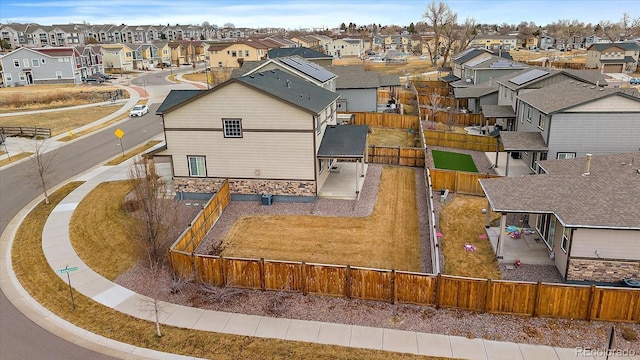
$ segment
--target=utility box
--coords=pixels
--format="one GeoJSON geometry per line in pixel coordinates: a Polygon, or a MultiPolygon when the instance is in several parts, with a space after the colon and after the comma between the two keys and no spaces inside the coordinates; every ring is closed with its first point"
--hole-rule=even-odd
{"type": "Polygon", "coordinates": [[[273,197],[273,195],[271,194],[263,194],[261,198],[262,200],[262,205],[272,205],[273,197]]]}

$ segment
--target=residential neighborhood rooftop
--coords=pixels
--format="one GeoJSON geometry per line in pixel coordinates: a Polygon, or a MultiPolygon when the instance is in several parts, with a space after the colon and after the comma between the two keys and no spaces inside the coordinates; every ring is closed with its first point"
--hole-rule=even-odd
{"type": "Polygon", "coordinates": [[[618,229],[640,229],[640,207],[637,202],[640,197],[640,152],[619,154],[593,156],[587,175],[587,161],[585,157],[570,159],[539,161],[540,166],[551,173],[530,176],[483,179],[479,180],[492,208],[499,212],[532,213],[554,213],[565,227],[580,227],[618,229]]]}

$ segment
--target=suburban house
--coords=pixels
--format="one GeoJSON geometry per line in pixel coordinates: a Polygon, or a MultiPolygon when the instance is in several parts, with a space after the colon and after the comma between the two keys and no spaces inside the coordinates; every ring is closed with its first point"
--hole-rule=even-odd
{"type": "Polygon", "coordinates": [[[293,36],[290,40],[295,42],[300,47],[304,47],[312,49],[318,51],[322,50],[323,48],[321,44],[320,39],[314,36],[310,35],[302,35],[294,37],[293,36]]]}
{"type": "Polygon", "coordinates": [[[479,56],[475,59],[464,62],[459,65],[460,73],[460,79],[450,83],[451,87],[467,87],[476,84],[478,84],[498,78],[507,74],[529,68],[529,66],[525,64],[511,60],[506,59],[493,55],[488,57],[484,56],[479,56]]]}
{"type": "MultiPolygon", "coordinates": [[[[457,81],[463,79],[465,70],[465,64],[470,62],[473,63],[479,63],[492,58],[494,56],[491,51],[483,48],[469,48],[457,54],[452,57],[452,73],[441,79],[446,82],[450,82],[457,81]]],[[[470,80],[469,85],[473,84],[470,80]]]]}
{"type": "Polygon", "coordinates": [[[338,160],[347,159],[356,166],[355,180],[364,176],[366,157],[368,126],[355,126],[337,125],[337,102],[339,95],[281,70],[277,69],[230,79],[210,90],[172,90],[156,112],[163,120],[166,147],[153,155],[170,157],[174,190],[182,195],[212,193],[228,178],[232,196],[256,198],[266,194],[294,201],[312,201],[332,174],[330,170],[338,160]]]}
{"type": "Polygon", "coordinates": [[[158,48],[153,44],[145,44],[137,46],[133,52],[133,68],[140,70],[153,68],[158,62],[158,48]]]}
{"type": "Polygon", "coordinates": [[[78,84],[82,82],[83,77],[87,76],[87,60],[76,48],[70,47],[65,47],[29,48],[23,47],[9,53],[9,54],[0,57],[0,61],[3,71],[3,80],[4,86],[11,86],[37,84],[58,83],[74,83],[78,84]]]}
{"type": "Polygon", "coordinates": [[[171,48],[168,41],[164,41],[160,42],[154,42],[154,46],[158,47],[157,48],[158,56],[158,62],[161,63],[173,64],[171,54],[172,56],[171,49],[171,48]]]}
{"type": "Polygon", "coordinates": [[[543,35],[539,37],[539,48],[542,50],[547,50],[554,47],[555,43],[555,39],[551,37],[546,35],[543,35]]]}
{"type": "Polygon", "coordinates": [[[112,71],[118,70],[119,71],[133,71],[133,50],[129,46],[122,44],[101,44],[100,48],[102,52],[103,62],[105,69],[109,69],[112,71]]]}
{"type": "Polygon", "coordinates": [[[398,76],[386,76],[374,71],[366,71],[363,65],[347,65],[343,66],[334,66],[326,67],[330,72],[337,75],[336,82],[336,92],[340,94],[340,98],[338,101],[338,111],[343,112],[374,112],[381,111],[385,108],[386,104],[380,104],[378,100],[378,90],[383,88],[388,87],[391,94],[396,94],[400,87],[400,81],[398,76]]]}
{"type": "Polygon", "coordinates": [[[231,77],[239,77],[276,69],[298,76],[300,78],[310,82],[327,90],[335,92],[336,88],[336,75],[327,70],[321,66],[313,62],[307,61],[299,56],[291,56],[258,61],[245,62],[242,67],[232,71],[231,77]]]}
{"type": "Polygon", "coordinates": [[[364,47],[362,39],[342,38],[344,39],[335,39],[330,43],[326,44],[324,49],[326,54],[335,58],[348,57],[363,57],[364,53],[364,47]]]}
{"type": "Polygon", "coordinates": [[[593,44],[587,48],[587,52],[586,69],[598,69],[604,73],[621,73],[625,71],[635,72],[638,68],[638,63],[640,51],[640,44],[632,41],[630,42],[604,43],[597,43],[593,44]]]}
{"type": "Polygon", "coordinates": [[[81,48],[82,54],[86,60],[87,74],[90,75],[100,72],[100,73],[104,73],[104,69],[102,55],[101,50],[99,45],[89,45],[81,48]]]}
{"type": "Polygon", "coordinates": [[[505,251],[506,243],[523,240],[510,238],[506,231],[506,215],[516,213],[525,215],[525,223],[517,225],[535,229],[534,237],[544,242],[552,260],[559,272],[567,282],[619,283],[622,279],[640,279],[640,207],[637,202],[640,197],[640,154],[636,147],[635,152],[604,155],[588,155],[569,159],[540,161],[541,174],[517,177],[508,177],[479,180],[491,209],[502,214],[495,251],[498,258],[502,259],[509,255],[505,251]]]}
{"type": "MultiPolygon", "coordinates": [[[[640,94],[636,89],[604,88],[580,81],[570,80],[547,86],[541,89],[520,94],[518,98],[515,132],[523,132],[542,140],[547,149],[523,149],[519,152],[520,156],[533,172],[541,172],[536,161],[550,159],[564,159],[585,156],[586,154],[601,155],[637,151],[640,147],[640,94]]],[[[513,148],[504,143],[505,150],[513,148]]],[[[520,141],[521,146],[526,142],[520,141]]]]}
{"type": "Polygon", "coordinates": [[[214,43],[210,45],[208,49],[209,59],[209,63],[211,67],[229,68],[240,68],[245,61],[256,61],[266,59],[267,55],[268,47],[259,41],[250,40],[252,41],[242,41],[226,43],[214,43]]]}
{"type": "Polygon", "coordinates": [[[482,48],[490,50],[501,50],[505,51],[514,50],[517,48],[518,38],[517,36],[505,35],[499,35],[479,34],[470,42],[470,47],[482,48]]]}
{"type": "Polygon", "coordinates": [[[518,105],[518,100],[519,96],[530,91],[543,88],[549,85],[571,80],[577,81],[594,86],[605,86],[607,83],[604,76],[597,71],[589,70],[570,70],[568,69],[558,70],[536,67],[532,67],[517,71],[495,80],[498,85],[498,101],[496,109],[498,113],[488,112],[483,108],[483,113],[485,117],[490,118],[499,117],[504,129],[511,130],[516,129],[516,125],[515,120],[519,110],[518,105]]]}
{"type": "Polygon", "coordinates": [[[519,34],[518,36],[517,34],[517,42],[518,46],[523,48],[526,49],[532,50],[538,47],[538,39],[536,36],[532,35],[519,34]]]}
{"type": "Polygon", "coordinates": [[[311,49],[304,47],[295,47],[293,48],[273,48],[268,51],[268,58],[272,59],[282,57],[298,56],[308,61],[313,62],[319,65],[324,66],[332,65],[333,57],[311,49]]]}

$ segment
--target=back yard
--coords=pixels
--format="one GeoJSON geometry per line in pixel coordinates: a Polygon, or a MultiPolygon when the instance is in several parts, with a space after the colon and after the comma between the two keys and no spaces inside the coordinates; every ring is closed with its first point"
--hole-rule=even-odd
{"type": "Polygon", "coordinates": [[[416,183],[414,170],[410,168],[392,167],[383,167],[377,199],[373,212],[370,216],[358,218],[305,215],[248,215],[239,218],[224,237],[222,245],[222,254],[227,257],[259,258],[346,265],[386,269],[421,271],[420,248],[420,233],[418,223],[418,207],[416,201],[416,183]]]}

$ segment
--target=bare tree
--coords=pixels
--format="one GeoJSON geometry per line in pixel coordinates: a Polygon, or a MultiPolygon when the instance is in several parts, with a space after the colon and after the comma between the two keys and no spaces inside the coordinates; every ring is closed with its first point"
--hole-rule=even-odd
{"type": "Polygon", "coordinates": [[[437,3],[434,1],[428,5],[422,17],[426,19],[425,23],[430,27],[434,34],[433,43],[429,46],[426,47],[432,62],[432,66],[437,66],[437,55],[440,55],[441,43],[445,27],[455,24],[457,17],[445,3],[441,2],[437,3]]]}
{"type": "Polygon", "coordinates": [[[606,39],[610,42],[614,42],[618,40],[620,35],[620,28],[619,24],[612,23],[611,21],[601,21],[600,24],[602,33],[606,39]]]}
{"type": "Polygon", "coordinates": [[[33,147],[33,154],[29,159],[32,165],[29,176],[34,184],[38,187],[42,189],[44,195],[45,203],[49,206],[50,202],[48,194],[49,184],[48,182],[57,152],[47,152],[49,143],[45,140],[35,140],[33,147]]]}
{"type": "Polygon", "coordinates": [[[166,251],[172,239],[170,229],[176,226],[177,220],[176,204],[173,200],[165,198],[167,191],[166,183],[158,176],[153,160],[142,158],[131,165],[129,171],[129,180],[132,190],[128,199],[124,204],[125,209],[132,213],[135,220],[129,227],[129,234],[138,254],[141,264],[152,278],[152,301],[156,324],[156,335],[161,336],[159,317],[160,308],[158,299],[160,292],[159,279],[164,269],[166,251]]]}

